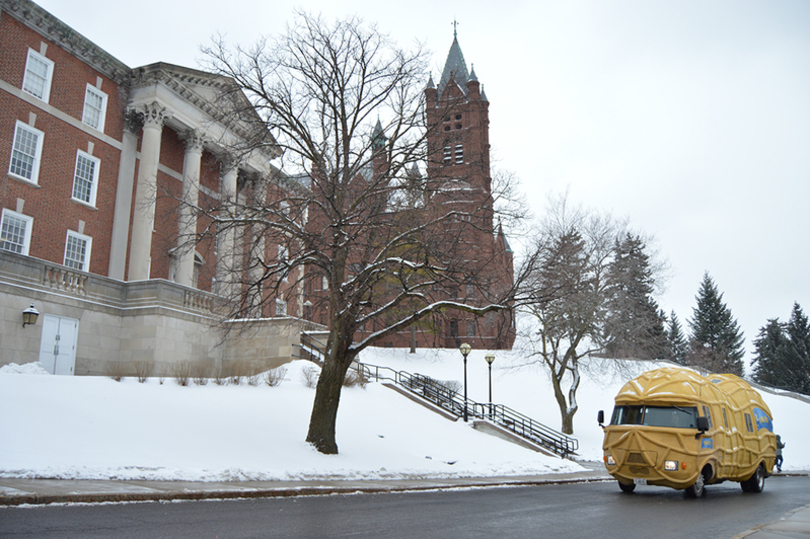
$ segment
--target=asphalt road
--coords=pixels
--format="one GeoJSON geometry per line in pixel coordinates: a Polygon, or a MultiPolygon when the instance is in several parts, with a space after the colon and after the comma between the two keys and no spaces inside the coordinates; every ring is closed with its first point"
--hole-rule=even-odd
{"type": "Polygon", "coordinates": [[[655,487],[638,487],[633,495],[622,494],[614,482],[531,487],[494,488],[370,495],[343,495],[273,499],[191,502],[9,507],[0,509],[0,538],[134,538],[165,539],[304,538],[350,537],[355,538],[525,538],[614,538],[687,537],[728,538],[759,524],[775,520],[791,509],[810,504],[810,477],[775,477],[768,479],[763,494],[743,494],[737,483],[708,486],[706,497],[696,500],[686,499],[681,492],[655,487]]]}

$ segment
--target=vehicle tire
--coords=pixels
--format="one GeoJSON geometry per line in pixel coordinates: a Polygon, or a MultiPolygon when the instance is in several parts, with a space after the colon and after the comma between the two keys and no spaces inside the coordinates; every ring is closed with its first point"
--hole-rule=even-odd
{"type": "Polygon", "coordinates": [[[705,477],[702,471],[698,476],[695,482],[692,486],[686,488],[685,493],[686,497],[691,498],[699,498],[705,496],[705,477]]]}
{"type": "Polygon", "coordinates": [[[619,482],[619,486],[623,493],[632,494],[636,486],[635,483],[625,483],[619,482]]]}
{"type": "Polygon", "coordinates": [[[755,472],[748,480],[741,482],[741,486],[744,492],[756,493],[760,493],[764,490],[765,474],[764,466],[760,464],[755,472]]]}

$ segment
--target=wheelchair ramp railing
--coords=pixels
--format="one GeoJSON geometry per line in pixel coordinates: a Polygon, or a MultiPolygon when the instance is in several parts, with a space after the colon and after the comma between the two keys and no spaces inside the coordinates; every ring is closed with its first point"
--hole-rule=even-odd
{"type": "Polygon", "coordinates": [[[375,381],[388,380],[458,417],[464,416],[466,410],[467,416],[477,419],[487,420],[563,458],[570,458],[578,448],[578,440],[548,427],[502,404],[480,403],[467,399],[457,391],[438,381],[427,376],[399,371],[389,368],[356,362],[351,365],[360,375],[375,381]]]}
{"type": "Polygon", "coordinates": [[[302,331],[300,335],[300,343],[296,345],[300,353],[292,355],[299,358],[312,361],[317,363],[322,364],[324,359],[324,352],[326,348],[325,344],[307,333],[302,331]]]}

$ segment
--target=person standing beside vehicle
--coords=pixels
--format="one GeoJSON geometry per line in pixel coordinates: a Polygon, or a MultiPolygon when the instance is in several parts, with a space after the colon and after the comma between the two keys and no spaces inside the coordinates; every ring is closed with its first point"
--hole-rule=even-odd
{"type": "Polygon", "coordinates": [[[777,472],[781,472],[781,467],[783,462],[783,458],[782,449],[787,445],[781,441],[781,436],[777,434],[776,439],[776,449],[775,456],[776,454],[775,463],[777,470],[777,472]]]}

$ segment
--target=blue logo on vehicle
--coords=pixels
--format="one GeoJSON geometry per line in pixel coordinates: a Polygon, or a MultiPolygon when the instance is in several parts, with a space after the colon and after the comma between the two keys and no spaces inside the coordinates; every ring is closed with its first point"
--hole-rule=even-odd
{"type": "Polygon", "coordinates": [[[704,449],[713,449],[713,440],[709,438],[704,438],[703,440],[702,438],[701,448],[704,449]]]}
{"type": "Polygon", "coordinates": [[[761,408],[754,407],[753,409],[757,430],[764,429],[773,432],[773,424],[771,419],[761,408]]]}

